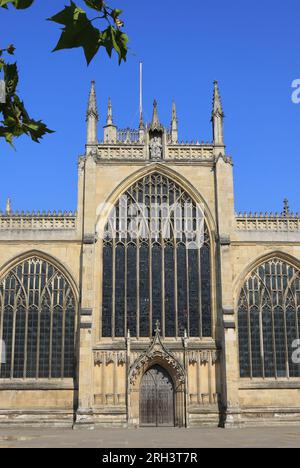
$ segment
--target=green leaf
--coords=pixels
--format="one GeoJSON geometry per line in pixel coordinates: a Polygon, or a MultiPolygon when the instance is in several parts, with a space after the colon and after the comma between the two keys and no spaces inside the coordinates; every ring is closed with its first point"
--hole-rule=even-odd
{"type": "Polygon", "coordinates": [[[64,25],[63,31],[57,44],[54,51],[65,49],[77,48],[82,47],[84,51],[87,62],[89,64],[99,50],[100,44],[101,34],[99,30],[93,26],[91,22],[87,17],[86,13],[73,2],[72,1],[70,6],[64,7],[66,8],[48,20],[64,25]]]}
{"type": "Polygon", "coordinates": [[[12,4],[16,9],[26,9],[30,7],[33,4],[34,0],[0,0],[0,7],[5,8],[9,7],[8,6],[8,4],[12,4]]]}
{"type": "Polygon", "coordinates": [[[13,64],[4,64],[4,78],[6,85],[6,91],[8,95],[11,94],[15,94],[19,79],[18,74],[17,64],[15,63],[13,64]]]}
{"type": "Polygon", "coordinates": [[[4,138],[7,143],[13,146],[13,139],[27,134],[33,141],[38,142],[47,133],[54,133],[41,121],[36,121],[30,117],[23,103],[16,93],[17,84],[19,79],[17,65],[15,64],[7,64],[2,60],[1,64],[4,71],[4,75],[7,91],[6,102],[0,104],[0,112],[3,117],[0,127],[0,138],[4,138]]]}
{"type": "Polygon", "coordinates": [[[113,49],[116,51],[119,57],[119,64],[121,64],[122,60],[126,61],[128,49],[127,45],[129,40],[127,35],[118,29],[114,28],[113,26],[109,26],[107,29],[102,32],[101,41],[101,45],[105,47],[108,54],[111,57],[113,49]]]}
{"type": "Polygon", "coordinates": [[[89,7],[98,11],[102,11],[104,4],[104,0],[84,0],[84,3],[89,7]]]}

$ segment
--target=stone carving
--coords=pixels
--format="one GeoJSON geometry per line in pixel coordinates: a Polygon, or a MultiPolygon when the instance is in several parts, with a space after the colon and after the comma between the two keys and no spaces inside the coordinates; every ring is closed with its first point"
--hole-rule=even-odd
{"type": "Polygon", "coordinates": [[[162,145],[161,138],[160,138],[156,136],[150,141],[150,155],[151,159],[153,159],[157,160],[162,159],[162,145]]]}
{"type": "Polygon", "coordinates": [[[117,361],[118,365],[122,365],[126,364],[127,361],[126,356],[126,352],[118,352],[117,355],[117,361]]]}
{"type": "Polygon", "coordinates": [[[184,368],[174,355],[169,352],[163,344],[161,340],[159,322],[157,322],[155,332],[155,336],[148,350],[144,353],[138,357],[131,367],[129,371],[129,380],[132,385],[134,385],[137,378],[145,366],[156,360],[165,361],[168,365],[174,369],[178,382],[184,384],[186,379],[185,372],[184,368]]]}
{"type": "Polygon", "coordinates": [[[189,355],[189,364],[197,364],[198,360],[198,352],[190,352],[189,355]]]}
{"type": "Polygon", "coordinates": [[[79,157],[78,162],[78,167],[79,171],[83,171],[83,170],[85,166],[85,157],[83,156],[81,157],[79,157]]]}
{"type": "Polygon", "coordinates": [[[115,364],[115,363],[120,366],[126,364],[127,360],[126,357],[126,353],[125,351],[113,352],[97,351],[99,350],[95,351],[94,352],[94,364],[97,365],[105,364],[106,365],[111,364],[109,363],[115,364]]]}
{"type": "Polygon", "coordinates": [[[300,217],[298,213],[291,213],[287,216],[283,214],[275,213],[253,213],[239,213],[236,217],[236,229],[239,231],[268,231],[287,232],[291,232],[300,231],[300,217]]]}
{"type": "Polygon", "coordinates": [[[190,146],[181,144],[183,145],[177,145],[174,147],[168,147],[168,154],[167,159],[182,160],[190,160],[209,161],[213,162],[214,158],[213,147],[211,146],[205,146],[201,145],[197,146],[190,146]]]}
{"type": "Polygon", "coordinates": [[[214,366],[218,360],[218,351],[216,350],[202,350],[200,351],[195,351],[189,352],[188,358],[189,360],[189,364],[197,364],[199,360],[201,364],[201,365],[205,365],[209,363],[210,361],[214,366]]]}
{"type": "Polygon", "coordinates": [[[61,213],[63,212],[35,212],[29,213],[21,212],[16,212],[9,215],[0,212],[0,230],[75,230],[77,223],[77,213],[67,212],[61,213]]]}
{"type": "Polygon", "coordinates": [[[201,364],[205,364],[209,363],[210,356],[210,352],[205,350],[206,351],[201,351],[200,356],[200,360],[201,364]]]}
{"type": "Polygon", "coordinates": [[[145,159],[144,146],[137,144],[134,146],[131,144],[126,146],[122,145],[123,146],[107,146],[99,145],[97,153],[98,161],[101,160],[141,160],[145,159]]]}
{"type": "Polygon", "coordinates": [[[216,363],[219,359],[219,354],[217,350],[214,350],[211,352],[212,364],[216,364],[216,363]]]}
{"type": "Polygon", "coordinates": [[[137,130],[128,128],[126,129],[119,129],[117,133],[117,142],[120,143],[132,144],[133,143],[139,143],[139,130],[137,130]]]}

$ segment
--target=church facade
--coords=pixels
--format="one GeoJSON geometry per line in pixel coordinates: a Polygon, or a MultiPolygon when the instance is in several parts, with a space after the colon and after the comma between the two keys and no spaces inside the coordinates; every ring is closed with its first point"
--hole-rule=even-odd
{"type": "Polygon", "coordinates": [[[63,425],[89,429],[96,427],[176,426],[180,427],[300,424],[300,216],[290,212],[287,201],[282,213],[236,214],[234,209],[233,162],[226,152],[223,133],[223,112],[218,85],[215,81],[212,117],[213,139],[210,143],[179,143],[176,107],[173,103],[171,127],[161,125],[155,101],[152,122],[145,125],[141,114],[138,130],[121,130],[114,126],[111,101],[109,102],[103,140],[98,142],[98,117],[95,86],[92,82],[87,113],[87,141],[85,154],[78,161],[78,207],[76,213],[14,213],[8,200],[5,212],[0,212],[0,425],[63,425]]]}

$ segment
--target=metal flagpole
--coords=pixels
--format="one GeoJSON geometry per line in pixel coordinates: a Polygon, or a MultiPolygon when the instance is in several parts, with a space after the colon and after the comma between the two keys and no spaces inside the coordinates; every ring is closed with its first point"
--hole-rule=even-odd
{"type": "Polygon", "coordinates": [[[140,110],[140,118],[142,117],[143,113],[143,62],[140,62],[140,110]]]}

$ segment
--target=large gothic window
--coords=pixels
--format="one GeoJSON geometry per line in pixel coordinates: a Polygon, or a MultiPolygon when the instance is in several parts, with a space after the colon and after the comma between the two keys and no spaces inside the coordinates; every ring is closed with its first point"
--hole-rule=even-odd
{"type": "Polygon", "coordinates": [[[74,356],[76,309],[76,300],[69,284],[65,277],[50,262],[34,257],[17,264],[0,282],[0,339],[4,345],[2,352],[5,356],[4,363],[0,364],[0,377],[5,379],[74,378],[74,356]]]}
{"type": "Polygon", "coordinates": [[[241,377],[250,378],[273,378],[300,377],[300,366],[294,358],[296,346],[300,347],[296,340],[299,340],[300,320],[300,272],[292,266],[277,258],[273,258],[260,266],[249,275],[242,289],[239,300],[238,311],[240,368],[241,377]]]}
{"type": "Polygon", "coordinates": [[[106,227],[106,236],[103,247],[103,286],[102,337],[125,337],[128,329],[133,337],[151,337],[157,321],[161,324],[162,335],[166,337],[183,337],[185,332],[191,337],[210,337],[212,333],[211,304],[211,248],[208,230],[203,217],[201,226],[198,222],[198,207],[188,194],[173,181],[158,173],[154,173],[145,177],[133,185],[120,199],[113,210],[106,227]],[[197,230],[197,243],[191,240],[197,230]]]}

